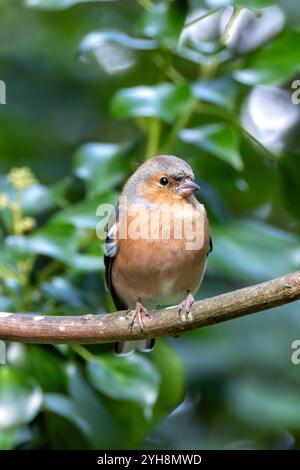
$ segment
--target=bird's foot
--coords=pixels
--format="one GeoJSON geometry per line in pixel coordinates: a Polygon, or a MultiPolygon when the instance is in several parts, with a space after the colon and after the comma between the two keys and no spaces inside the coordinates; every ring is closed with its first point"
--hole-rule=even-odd
{"type": "Polygon", "coordinates": [[[189,314],[193,305],[195,301],[195,300],[191,292],[191,291],[188,290],[186,298],[179,304],[178,312],[180,316],[181,320],[181,321],[185,321],[189,320],[189,314]]]}
{"type": "Polygon", "coordinates": [[[151,318],[151,316],[147,309],[143,305],[141,300],[136,301],[136,306],[133,312],[132,317],[129,323],[128,327],[131,331],[135,323],[136,319],[138,320],[138,324],[140,329],[140,331],[144,332],[145,331],[144,326],[143,317],[151,318]]]}

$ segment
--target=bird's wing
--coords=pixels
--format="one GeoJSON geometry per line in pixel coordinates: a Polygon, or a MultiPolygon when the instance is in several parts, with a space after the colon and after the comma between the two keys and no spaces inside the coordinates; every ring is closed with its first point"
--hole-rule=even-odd
{"type": "Polygon", "coordinates": [[[209,248],[208,254],[212,252],[213,250],[213,243],[212,238],[210,235],[209,248]]]}
{"type": "Polygon", "coordinates": [[[113,263],[117,255],[118,251],[117,234],[119,215],[120,211],[119,204],[117,204],[114,213],[111,215],[107,225],[107,235],[105,243],[105,253],[104,257],[105,273],[105,288],[111,295],[115,305],[118,310],[125,310],[127,307],[123,301],[118,297],[114,288],[112,280],[112,269],[113,263]]]}

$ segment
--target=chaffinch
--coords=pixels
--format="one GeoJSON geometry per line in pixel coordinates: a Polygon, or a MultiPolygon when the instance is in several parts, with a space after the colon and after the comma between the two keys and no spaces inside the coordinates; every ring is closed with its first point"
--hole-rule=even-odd
{"type": "MultiPolygon", "coordinates": [[[[208,254],[212,249],[212,245],[206,213],[203,205],[198,202],[193,193],[200,188],[195,182],[192,169],[185,161],[175,156],[160,155],[149,160],[140,166],[128,180],[122,192],[115,212],[111,215],[108,225],[108,231],[105,247],[105,284],[118,310],[133,309],[133,315],[128,327],[133,328],[136,321],[139,328],[144,331],[143,317],[150,317],[147,309],[179,303],[178,311],[183,321],[188,314],[194,301],[193,294],[198,290],[203,278],[208,254]]],[[[116,342],[114,350],[117,355],[126,355],[136,350],[149,351],[153,350],[155,339],[138,341],[116,342]]]]}

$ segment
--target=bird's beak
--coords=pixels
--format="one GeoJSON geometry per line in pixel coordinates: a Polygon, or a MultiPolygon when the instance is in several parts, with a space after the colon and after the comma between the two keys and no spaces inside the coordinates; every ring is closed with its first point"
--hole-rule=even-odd
{"type": "Polygon", "coordinates": [[[180,196],[185,197],[192,195],[192,194],[200,189],[199,185],[190,179],[186,179],[179,185],[176,191],[176,194],[180,196]]]}

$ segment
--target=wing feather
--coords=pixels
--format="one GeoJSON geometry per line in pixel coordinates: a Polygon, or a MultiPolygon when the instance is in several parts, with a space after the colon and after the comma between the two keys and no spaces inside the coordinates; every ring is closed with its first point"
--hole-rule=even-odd
{"type": "Polygon", "coordinates": [[[113,285],[112,278],[112,269],[114,261],[118,253],[117,233],[119,216],[120,210],[118,205],[117,205],[114,212],[111,216],[108,222],[108,231],[105,243],[105,253],[104,257],[105,273],[105,287],[112,297],[115,305],[118,310],[123,310],[128,309],[126,305],[117,295],[113,285]]]}

